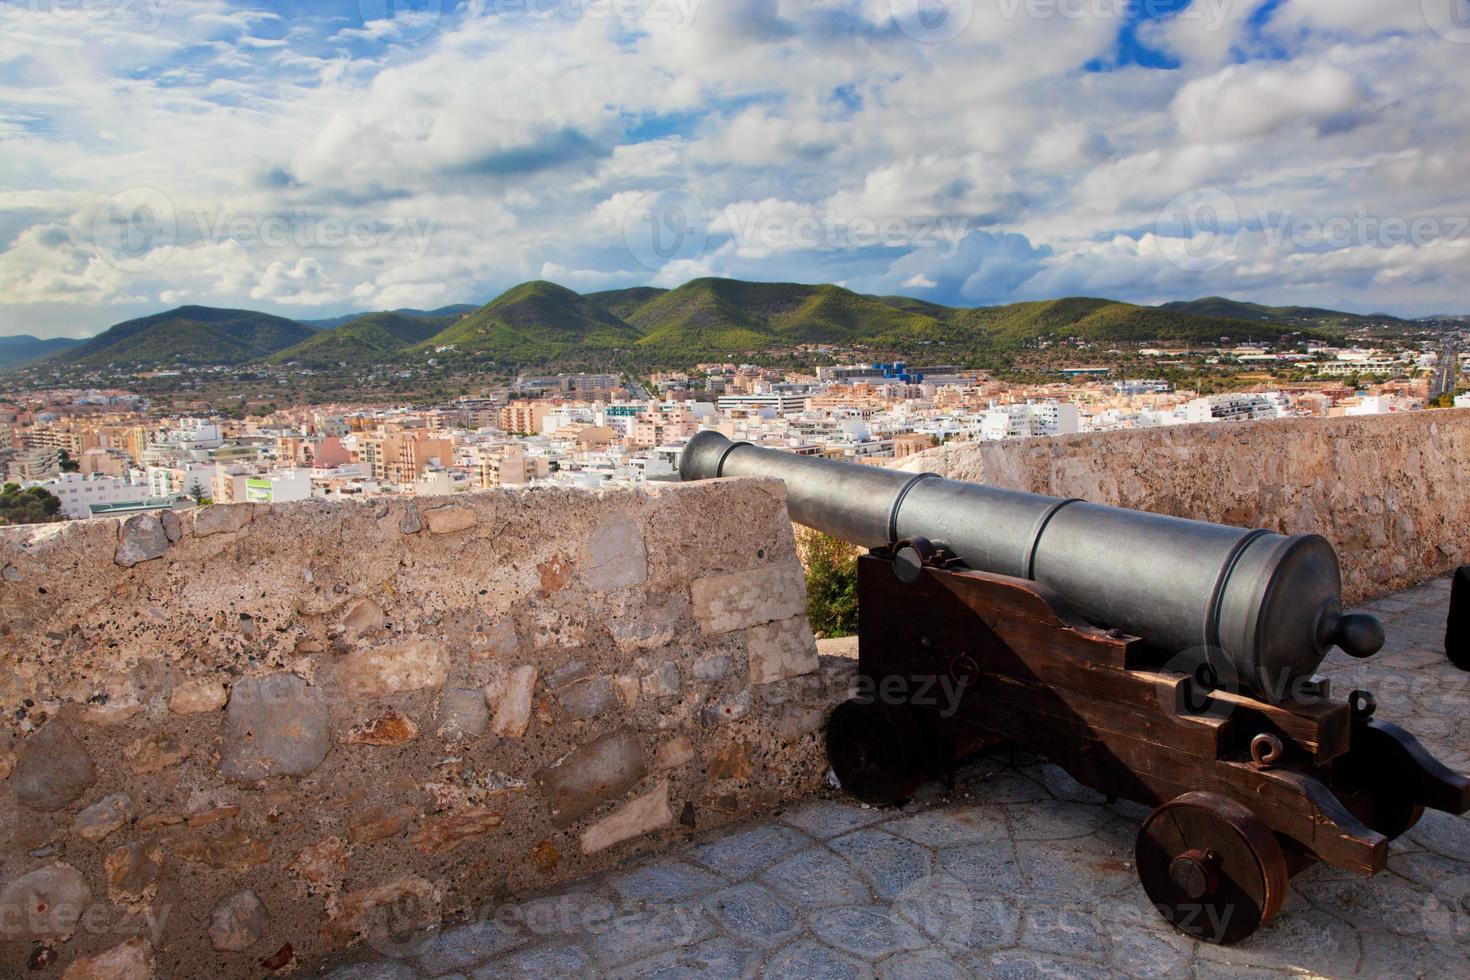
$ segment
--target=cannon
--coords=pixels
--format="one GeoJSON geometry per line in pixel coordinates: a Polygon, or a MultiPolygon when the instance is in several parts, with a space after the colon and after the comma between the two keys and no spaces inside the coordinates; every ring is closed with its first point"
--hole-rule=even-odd
{"type": "Polygon", "coordinates": [[[1343,610],[1337,556],[1325,538],[1241,529],[817,458],[732,441],[705,431],[687,443],[680,462],[680,478],[775,477],[785,481],[792,520],[869,549],[858,561],[859,643],[858,696],[838,706],[828,721],[825,744],[833,770],[845,791],[875,806],[901,803],[927,779],[947,777],[965,758],[1008,741],[1039,751],[1087,787],[1154,808],[1139,830],[1135,867],[1148,898],[1177,929],[1200,940],[1227,945],[1245,939],[1281,911],[1290,877],[1318,861],[1370,876],[1386,867],[1388,842],[1412,827],[1426,807],[1457,814],[1470,810],[1470,780],[1437,762],[1411,734],[1376,716],[1376,701],[1364,690],[1338,701],[1317,669],[1333,645],[1356,657],[1373,656],[1386,640],[1376,619],[1343,610]]]}

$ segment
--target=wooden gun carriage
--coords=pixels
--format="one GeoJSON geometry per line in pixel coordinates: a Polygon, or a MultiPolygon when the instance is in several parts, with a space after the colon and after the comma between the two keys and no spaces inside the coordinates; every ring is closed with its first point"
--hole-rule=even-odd
{"type": "Polygon", "coordinates": [[[1033,582],[970,570],[920,540],[859,558],[860,675],[866,696],[837,707],[827,732],[830,761],[844,789],[875,805],[907,799],[928,777],[943,776],[964,758],[1001,742],[1015,742],[1041,752],[1081,783],[1106,795],[1156,807],[1138,832],[1136,869],[1149,899],[1176,927],[1200,940],[1228,944],[1244,939],[1280,912],[1290,877],[1317,861],[1366,875],[1385,869],[1388,842],[1412,827],[1426,807],[1457,814],[1470,810],[1470,781],[1436,762],[1411,734],[1374,716],[1373,696],[1357,690],[1344,701],[1333,699],[1325,678],[1301,685],[1296,702],[1274,704],[1209,686],[1192,674],[1160,670],[1140,639],[1083,622],[1052,590],[1033,582]],[[895,564],[896,550],[907,550],[910,562],[895,564]]]}

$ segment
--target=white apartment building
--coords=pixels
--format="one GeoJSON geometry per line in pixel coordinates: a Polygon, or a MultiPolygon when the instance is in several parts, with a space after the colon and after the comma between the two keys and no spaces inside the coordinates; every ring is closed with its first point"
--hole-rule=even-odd
{"type": "Polygon", "coordinates": [[[1262,393],[1237,393],[1213,395],[1196,399],[1183,406],[1181,410],[1184,421],[1194,423],[1267,419],[1280,417],[1285,414],[1285,403],[1278,392],[1262,393]]]}
{"type": "Polygon", "coordinates": [[[1051,401],[1047,402],[993,407],[985,413],[981,422],[981,438],[995,440],[1071,434],[1080,431],[1080,418],[1077,406],[1073,404],[1051,401]]]}
{"type": "Polygon", "coordinates": [[[58,478],[38,485],[57,497],[61,502],[61,514],[70,519],[84,519],[91,516],[92,505],[115,505],[142,501],[149,496],[147,487],[114,477],[97,477],[87,478],[75,473],[65,473],[58,478]]]}
{"type": "Polygon", "coordinates": [[[805,393],[775,392],[721,396],[717,402],[717,406],[722,415],[734,412],[757,413],[764,411],[771,411],[778,415],[785,415],[804,411],[809,396],[805,393]]]}
{"type": "Polygon", "coordinates": [[[1355,404],[1346,406],[1342,413],[1346,416],[1365,416],[1387,414],[1409,410],[1407,400],[1391,395],[1376,395],[1359,397],[1355,404]]]}
{"type": "Polygon", "coordinates": [[[1470,408],[1470,393],[1465,393],[1454,398],[1453,403],[1456,408],[1470,408]]]}
{"type": "Polygon", "coordinates": [[[1336,360],[1319,366],[1318,371],[1319,375],[1342,377],[1364,374],[1383,375],[1392,375],[1404,372],[1411,366],[1411,362],[1399,356],[1378,351],[1351,350],[1337,354],[1336,360]]]}
{"type": "Polygon", "coordinates": [[[233,485],[232,500],[256,503],[281,503],[306,500],[312,496],[312,483],[309,471],[292,469],[262,474],[246,474],[232,477],[233,485]]]}

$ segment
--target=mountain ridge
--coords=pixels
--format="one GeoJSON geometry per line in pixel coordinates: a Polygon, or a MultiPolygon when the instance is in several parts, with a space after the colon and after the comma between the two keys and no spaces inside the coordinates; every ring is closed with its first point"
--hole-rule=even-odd
{"type": "MultiPolygon", "coordinates": [[[[950,307],[911,297],[864,295],[834,284],[775,283],[704,277],[671,289],[643,286],[581,294],[546,280],[521,283],[480,307],[454,306],[437,311],[403,310],[360,315],[328,328],[329,321],[294,321],[252,311],[189,306],[117,324],[93,338],[48,355],[44,363],[95,368],[269,363],[321,368],[410,366],[430,358],[442,364],[480,364],[500,367],[598,365],[680,366],[699,361],[754,357],[816,344],[843,346],[887,354],[969,360],[992,353],[1073,340],[1117,344],[1275,341],[1296,336],[1323,338],[1347,326],[1377,322],[1375,317],[1307,307],[1273,307],[1216,297],[1146,307],[1098,297],[1068,297],[984,307],[950,307]]],[[[1414,321],[1391,320],[1412,328],[1414,321]]]]}
{"type": "Polygon", "coordinates": [[[70,338],[57,338],[43,339],[28,335],[0,336],[0,368],[16,366],[81,345],[85,340],[70,338]]]}
{"type": "Polygon", "coordinates": [[[186,306],[120,323],[80,345],[55,355],[55,362],[98,368],[110,366],[151,367],[240,364],[255,361],[307,339],[314,332],[294,321],[254,311],[186,306]]]}
{"type": "Polygon", "coordinates": [[[378,359],[391,357],[414,344],[424,341],[443,331],[456,320],[455,316],[428,317],[394,312],[365,314],[337,327],[320,330],[300,343],[270,355],[267,362],[278,364],[292,363],[311,368],[328,368],[344,364],[370,367],[378,359]]]}

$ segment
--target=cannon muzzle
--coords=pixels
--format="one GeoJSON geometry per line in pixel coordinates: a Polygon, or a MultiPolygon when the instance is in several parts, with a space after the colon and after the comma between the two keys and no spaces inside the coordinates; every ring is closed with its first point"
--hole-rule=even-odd
{"type": "Polygon", "coordinates": [[[1356,657],[1372,656],[1383,644],[1383,629],[1372,617],[1342,612],[1340,567],[1332,546],[1320,535],[1280,535],[944,479],[938,476],[834,461],[733,442],[717,432],[701,432],[686,445],[679,470],[683,481],[725,477],[773,477],[785,481],[792,520],[863,547],[874,548],[920,537],[939,542],[972,569],[1035,581],[1057,592],[1075,612],[1098,626],[1119,629],[1141,638],[1164,666],[1193,674],[1207,667],[1219,686],[1239,689],[1276,703],[1294,699],[1334,644],[1356,657]]]}

